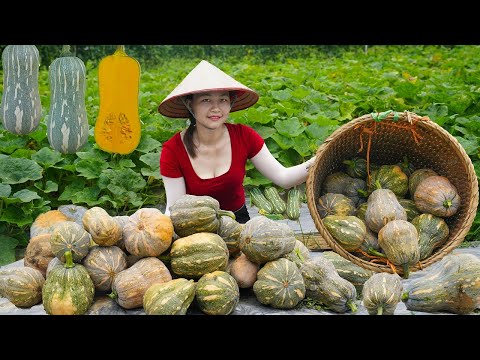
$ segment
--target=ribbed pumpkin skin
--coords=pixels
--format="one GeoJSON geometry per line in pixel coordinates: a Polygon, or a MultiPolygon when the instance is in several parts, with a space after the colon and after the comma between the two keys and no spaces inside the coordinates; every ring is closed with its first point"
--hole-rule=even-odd
{"type": "Polygon", "coordinates": [[[449,233],[449,229],[447,224],[442,218],[429,214],[422,214],[410,221],[414,225],[418,232],[419,238],[420,260],[427,258],[432,253],[434,249],[442,245],[447,240],[449,233]]]}
{"type": "Polygon", "coordinates": [[[300,216],[301,200],[301,194],[300,190],[296,188],[293,188],[288,191],[287,197],[286,208],[285,213],[290,220],[298,220],[300,216]]]}
{"type": "Polygon", "coordinates": [[[206,314],[211,315],[228,315],[233,312],[238,303],[240,298],[239,287],[235,279],[225,271],[216,271],[203,275],[197,282],[195,293],[195,297],[200,310],[206,314]]]}
{"type": "Polygon", "coordinates": [[[394,193],[388,189],[377,189],[371,193],[368,199],[367,209],[365,215],[365,224],[374,232],[378,233],[382,227],[390,221],[395,220],[407,220],[406,210],[402,207],[394,193]]]}
{"type": "Polygon", "coordinates": [[[264,189],[264,194],[267,200],[272,204],[274,213],[281,214],[283,214],[286,210],[286,204],[285,202],[280,196],[277,189],[274,187],[268,187],[264,189]]]}
{"type": "Polygon", "coordinates": [[[5,297],[17,307],[30,307],[39,303],[42,299],[42,288],[45,282],[44,276],[42,274],[39,270],[28,267],[24,267],[20,268],[16,268],[12,269],[0,270],[0,294],[5,297]]]}
{"type": "Polygon", "coordinates": [[[68,221],[68,218],[64,214],[57,210],[50,210],[37,216],[32,224],[30,228],[30,238],[33,238],[39,235],[46,234],[51,234],[53,230],[51,226],[64,221],[68,221]]]}
{"type": "Polygon", "coordinates": [[[114,278],[112,285],[112,291],[116,298],[117,303],[122,307],[126,309],[131,309],[141,307],[143,303],[143,298],[147,289],[154,284],[159,283],[164,283],[173,279],[168,269],[161,260],[154,257],[148,257],[138,261],[129,268],[118,273],[114,278]]]}
{"type": "Polygon", "coordinates": [[[161,211],[155,208],[144,208],[138,210],[130,216],[129,220],[123,228],[122,238],[124,239],[126,250],[131,254],[142,257],[152,256],[154,257],[158,256],[167,250],[171,246],[174,230],[172,222],[169,216],[164,215],[161,211]]]}
{"type": "Polygon", "coordinates": [[[282,256],[285,258],[293,262],[297,265],[298,268],[300,268],[303,262],[311,259],[310,252],[308,248],[300,241],[296,240],[294,249],[290,252],[282,256]]]}
{"type": "Polygon", "coordinates": [[[89,232],[94,242],[99,245],[104,246],[110,246],[116,244],[122,237],[122,229],[119,223],[102,208],[98,207],[92,207],[85,212],[82,220],[84,228],[89,232]]]}
{"type": "Polygon", "coordinates": [[[450,254],[446,256],[439,262],[433,265],[428,275],[416,279],[411,282],[402,296],[402,301],[404,301],[407,309],[415,311],[433,312],[446,311],[458,314],[468,314],[480,307],[480,260],[474,254],[463,254],[450,254]]]}
{"type": "Polygon", "coordinates": [[[83,264],[87,270],[95,286],[95,289],[101,291],[107,291],[111,290],[111,285],[115,276],[119,273],[127,268],[126,254],[119,248],[115,246],[110,246],[106,247],[102,246],[97,246],[92,248],[84,259],[83,264]]]}
{"type": "Polygon", "coordinates": [[[390,261],[395,265],[401,266],[404,272],[403,276],[408,279],[409,273],[409,267],[418,263],[420,256],[420,252],[418,242],[418,232],[414,225],[404,220],[395,220],[390,222],[382,228],[378,234],[378,239],[380,247],[384,250],[385,254],[390,261]]]}
{"type": "Polygon", "coordinates": [[[361,267],[355,264],[333,251],[322,251],[322,256],[333,264],[339,276],[348,281],[354,285],[358,294],[362,293],[364,284],[374,273],[370,270],[361,267]]]}
{"type": "Polygon", "coordinates": [[[218,234],[208,233],[198,233],[181,238],[173,242],[170,253],[172,271],[180,277],[197,279],[206,274],[217,270],[224,271],[227,267],[229,255],[227,246],[222,238],[218,234]]]}
{"type": "Polygon", "coordinates": [[[349,198],[342,194],[327,193],[320,197],[317,203],[317,209],[319,214],[322,219],[329,215],[337,215],[350,216],[355,214],[356,210],[354,202],[349,198]]]}
{"type": "Polygon", "coordinates": [[[305,284],[299,269],[291,260],[281,258],[267,263],[257,272],[257,280],[253,286],[253,290],[258,301],[265,305],[269,305],[275,308],[282,309],[290,309],[296,306],[305,296],[305,284]]]}
{"type": "Polygon", "coordinates": [[[322,194],[330,193],[339,194],[343,194],[346,184],[348,180],[352,179],[350,176],[343,172],[336,172],[327,176],[324,181],[322,185],[323,189],[322,194]]]}
{"type": "Polygon", "coordinates": [[[222,216],[220,219],[220,223],[219,228],[217,233],[225,242],[229,251],[230,255],[237,255],[240,251],[239,242],[239,238],[240,234],[244,227],[244,224],[240,224],[235,220],[227,216],[222,216]]]}
{"type": "Polygon", "coordinates": [[[98,71],[100,107],[94,130],[95,141],[102,150],[110,153],[127,154],[131,153],[139,144],[141,132],[141,126],[138,111],[138,104],[140,73],[140,65],[137,60],[129,56],[121,49],[117,49],[114,54],[104,57],[100,62],[98,71]]]}
{"type": "Polygon", "coordinates": [[[345,181],[345,186],[342,192],[342,194],[353,201],[355,207],[366,201],[365,196],[361,194],[362,192],[366,194],[367,192],[367,185],[365,180],[357,178],[350,178],[345,181]]]}
{"type": "Polygon", "coordinates": [[[363,290],[363,303],[369,314],[370,315],[393,315],[398,304],[401,300],[403,286],[400,278],[397,274],[380,273],[376,273],[364,283],[363,290]]]}
{"type": "Polygon", "coordinates": [[[351,215],[354,215],[360,219],[365,222],[365,217],[366,211],[368,207],[368,202],[366,202],[361,204],[356,208],[356,212],[353,214],[351,215]]]}
{"type": "Polygon", "coordinates": [[[367,177],[367,163],[365,159],[357,157],[351,158],[353,159],[343,161],[343,164],[345,164],[345,172],[350,176],[354,178],[361,178],[363,179],[367,177]]]}
{"type": "Polygon", "coordinates": [[[170,208],[170,217],[174,226],[174,230],[177,235],[181,237],[185,237],[196,233],[207,232],[216,233],[218,230],[221,216],[229,214],[230,217],[234,217],[233,213],[231,212],[220,210],[219,203],[217,200],[209,196],[201,196],[189,195],[187,194],[178,199],[170,208]]]}
{"type": "Polygon", "coordinates": [[[305,262],[300,269],[301,274],[305,282],[306,296],[319,301],[333,311],[339,313],[344,313],[349,309],[354,313],[356,309],[355,301],[356,297],[356,289],[352,283],[340,277],[333,264],[324,258],[319,257],[305,262]]]}
{"type": "Polygon", "coordinates": [[[294,249],[296,241],[293,229],[288,226],[288,225],[271,220],[263,216],[259,216],[251,219],[246,223],[240,235],[239,243],[241,251],[246,255],[249,260],[258,264],[262,264],[276,259],[290,252],[294,249]]]}
{"type": "Polygon", "coordinates": [[[3,93],[0,114],[5,128],[10,132],[19,135],[24,135],[33,132],[39,125],[42,113],[42,107],[39,92],[38,76],[39,72],[39,52],[35,45],[9,45],[4,48],[2,55],[3,75],[3,93]]]}
{"type": "Polygon", "coordinates": [[[113,217],[117,222],[122,230],[122,238],[114,245],[125,251],[126,251],[125,242],[123,235],[123,230],[125,226],[129,221],[130,220],[130,216],[113,216],[113,217]]]}
{"type": "Polygon", "coordinates": [[[95,298],[93,303],[85,314],[86,315],[127,315],[127,312],[117,304],[115,300],[107,296],[100,296],[102,297],[95,298]]]}
{"type": "Polygon", "coordinates": [[[43,304],[46,312],[51,315],[81,315],[86,313],[93,301],[95,290],[94,285],[85,267],[76,263],[73,267],[65,267],[68,265],[59,266],[55,266],[49,273],[42,290],[42,294],[43,304]]]}
{"type": "Polygon", "coordinates": [[[65,262],[64,253],[69,250],[72,252],[73,262],[79,262],[88,254],[91,238],[90,234],[81,226],[74,222],[68,221],[58,224],[55,228],[50,239],[51,248],[53,253],[63,262],[65,262]]]}
{"type": "Polygon", "coordinates": [[[350,252],[358,249],[364,241],[366,234],[366,227],[363,221],[354,216],[345,216],[329,215],[322,220],[324,226],[339,244],[346,250],[350,252]]]}
{"type": "Polygon", "coordinates": [[[411,222],[414,218],[420,215],[422,213],[416,208],[414,200],[409,199],[400,199],[398,200],[401,206],[405,209],[407,217],[407,221],[411,222]]]}
{"type": "Polygon", "coordinates": [[[397,197],[401,198],[405,196],[408,191],[408,177],[401,169],[398,165],[382,165],[379,169],[372,172],[370,188],[371,192],[372,191],[379,188],[378,187],[391,190],[397,197]]]}
{"type": "Polygon", "coordinates": [[[65,215],[68,219],[68,220],[73,221],[83,226],[83,224],[82,220],[87,208],[85,207],[71,204],[69,205],[62,205],[58,207],[58,211],[59,211],[65,215]]]}
{"type": "Polygon", "coordinates": [[[188,280],[183,278],[179,278],[167,282],[150,286],[145,293],[143,300],[143,307],[147,315],[185,315],[195,296],[195,284],[194,280],[188,280]]]}
{"type": "Polygon", "coordinates": [[[438,176],[430,176],[424,180],[417,186],[414,197],[415,204],[420,211],[424,213],[429,213],[436,216],[443,217],[448,217],[454,215],[460,206],[461,202],[460,196],[456,188],[446,177],[438,176]]]}
{"type": "Polygon", "coordinates": [[[48,140],[53,149],[65,154],[72,154],[80,150],[87,142],[89,128],[85,104],[86,78],[86,73],[85,66],[82,60],[74,56],[63,56],[54,60],[49,67],[49,80],[51,95],[50,106],[50,110],[47,122],[47,134],[48,140]]]}
{"type": "Polygon", "coordinates": [[[438,174],[434,171],[431,169],[424,168],[422,169],[418,169],[413,172],[409,178],[409,192],[412,199],[413,199],[415,192],[417,187],[422,181],[431,176],[437,176],[438,174]]]}
{"type": "Polygon", "coordinates": [[[40,271],[45,278],[46,276],[46,270],[51,259],[55,257],[52,251],[50,242],[51,234],[43,234],[30,239],[25,251],[24,260],[24,266],[36,269],[40,271]]]}

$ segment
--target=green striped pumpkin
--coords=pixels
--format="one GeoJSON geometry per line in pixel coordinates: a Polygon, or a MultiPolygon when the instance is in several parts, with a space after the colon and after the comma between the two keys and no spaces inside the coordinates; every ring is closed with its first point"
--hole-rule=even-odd
{"type": "Polygon", "coordinates": [[[440,217],[430,214],[421,214],[413,219],[411,222],[414,225],[418,232],[418,242],[420,254],[420,260],[423,260],[430,256],[433,250],[441,246],[447,239],[449,235],[449,229],[447,223],[440,217]]]}
{"type": "Polygon", "coordinates": [[[256,297],[259,302],[265,305],[269,305],[275,308],[282,309],[290,309],[296,306],[300,301],[304,299],[306,290],[304,281],[300,271],[295,263],[285,258],[281,258],[276,260],[268,262],[257,274],[257,280],[253,286],[253,290],[256,297]]]}
{"type": "Polygon", "coordinates": [[[353,216],[328,215],[322,220],[323,224],[338,244],[346,250],[350,252],[357,250],[360,247],[364,240],[366,235],[366,227],[364,222],[358,218],[353,216]]]}
{"type": "Polygon", "coordinates": [[[286,210],[286,204],[285,202],[280,196],[277,189],[274,187],[268,187],[264,189],[264,194],[267,200],[272,204],[274,213],[279,214],[283,214],[286,210]]]}
{"type": "Polygon", "coordinates": [[[198,305],[201,311],[209,315],[228,315],[233,312],[239,301],[240,296],[239,287],[235,279],[225,271],[215,271],[214,272],[203,275],[198,281],[195,292],[195,297],[198,305]]]}
{"type": "Polygon", "coordinates": [[[12,133],[19,135],[23,135],[28,134],[35,130],[39,125],[42,113],[42,109],[39,91],[38,77],[39,71],[39,53],[37,48],[33,45],[9,45],[4,48],[2,55],[3,75],[3,93],[0,114],[2,118],[5,129],[12,133]]]}
{"type": "Polygon", "coordinates": [[[244,224],[240,224],[235,220],[227,216],[221,216],[220,223],[218,231],[218,235],[222,237],[226,244],[229,251],[230,255],[235,255],[240,252],[239,243],[239,238],[240,234],[244,227],[244,224]]]}
{"type": "Polygon", "coordinates": [[[66,263],[63,266],[57,265],[49,273],[42,290],[42,298],[44,307],[47,314],[54,315],[78,315],[85,314],[93,302],[95,287],[87,271],[83,265],[73,263],[71,254],[68,250],[65,254],[66,263]]]}
{"type": "Polygon", "coordinates": [[[74,262],[80,262],[88,253],[91,240],[90,234],[81,226],[74,222],[67,221],[57,224],[50,238],[51,249],[53,254],[63,262],[65,262],[65,257],[64,255],[66,251],[71,251],[74,262]]]}
{"type": "Polygon", "coordinates": [[[65,154],[71,154],[80,150],[86,143],[88,139],[89,126],[87,116],[85,104],[86,78],[86,73],[85,66],[82,60],[68,53],[67,47],[65,53],[60,57],[54,60],[49,67],[49,79],[51,95],[50,106],[50,110],[47,123],[47,135],[50,145],[56,150],[65,154]]]}
{"type": "Polygon", "coordinates": [[[17,307],[30,307],[35,305],[42,301],[42,288],[46,279],[39,270],[29,267],[18,268],[0,270],[0,297],[5,297],[17,307]]]}
{"type": "Polygon", "coordinates": [[[300,216],[301,198],[301,194],[300,190],[296,188],[291,188],[288,192],[287,196],[286,209],[285,213],[290,220],[298,220],[300,216]]]}
{"type": "Polygon", "coordinates": [[[173,242],[170,253],[172,271],[180,277],[191,278],[197,279],[206,274],[218,270],[225,271],[228,263],[229,253],[226,243],[218,234],[210,233],[197,233],[186,237],[181,238],[173,242]]]}
{"type": "Polygon", "coordinates": [[[88,254],[83,260],[83,264],[87,270],[95,286],[96,290],[103,291],[110,291],[113,280],[116,275],[127,268],[126,254],[118,247],[114,246],[96,246],[91,248],[88,254]]]}
{"type": "Polygon", "coordinates": [[[398,304],[401,300],[403,286],[400,277],[396,274],[380,273],[376,273],[369,278],[364,284],[363,289],[363,303],[369,315],[393,315],[398,304]]]}
{"type": "Polygon", "coordinates": [[[257,207],[260,213],[261,210],[264,214],[268,214],[273,213],[273,205],[267,199],[260,189],[256,187],[255,187],[250,190],[250,195],[251,205],[253,205],[257,207]]]}
{"type": "Polygon", "coordinates": [[[145,293],[143,299],[143,307],[147,315],[185,315],[195,296],[195,284],[194,280],[188,280],[183,278],[179,278],[163,283],[158,283],[149,287],[145,293]]]}

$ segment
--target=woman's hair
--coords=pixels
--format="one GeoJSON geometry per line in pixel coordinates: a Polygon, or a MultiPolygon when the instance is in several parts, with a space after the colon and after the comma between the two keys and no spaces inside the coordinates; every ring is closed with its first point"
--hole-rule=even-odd
{"type": "MultiPolygon", "coordinates": [[[[189,116],[190,124],[186,131],[184,135],[183,142],[184,143],[188,153],[192,159],[196,157],[196,147],[193,140],[193,136],[196,124],[196,120],[192,113],[189,110],[189,116]]],[[[236,91],[230,91],[229,94],[233,104],[236,99],[236,91]]],[[[185,95],[185,100],[193,100],[193,94],[185,95]]]]}

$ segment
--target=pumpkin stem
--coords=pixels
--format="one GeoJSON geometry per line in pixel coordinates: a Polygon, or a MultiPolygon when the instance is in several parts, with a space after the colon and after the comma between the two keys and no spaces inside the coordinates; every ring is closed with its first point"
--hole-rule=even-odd
{"type": "Polygon", "coordinates": [[[70,45],[63,45],[62,48],[60,56],[63,57],[73,56],[73,55],[70,50],[70,45]]]}
{"type": "Polygon", "coordinates": [[[386,255],[385,254],[381,253],[373,248],[374,247],[370,247],[367,251],[368,254],[380,257],[386,258],[386,255]]]}
{"type": "Polygon", "coordinates": [[[361,189],[357,189],[357,192],[361,197],[368,198],[368,191],[361,189]]]}
{"type": "Polygon", "coordinates": [[[381,189],[382,187],[381,183],[380,183],[379,179],[377,179],[374,184],[375,185],[375,189],[381,189]]]}
{"type": "Polygon", "coordinates": [[[114,55],[123,56],[127,56],[126,52],[125,51],[125,45],[117,45],[116,50],[114,54],[114,55]]]}
{"type": "Polygon", "coordinates": [[[406,263],[402,265],[404,274],[404,279],[408,279],[409,275],[409,267],[408,263],[406,263]]]}
{"type": "Polygon", "coordinates": [[[235,214],[231,211],[223,210],[217,210],[217,217],[220,218],[222,217],[220,216],[227,216],[233,219],[234,220],[236,220],[235,214]]]}
{"type": "Polygon", "coordinates": [[[401,297],[401,299],[404,303],[405,302],[409,299],[409,294],[408,292],[404,292],[401,297]]]}
{"type": "Polygon", "coordinates": [[[443,203],[443,206],[447,209],[451,207],[452,206],[452,202],[449,198],[447,201],[446,199],[443,203]]]}
{"type": "Polygon", "coordinates": [[[65,259],[65,263],[64,267],[67,268],[71,268],[75,266],[74,262],[73,264],[73,259],[72,254],[70,250],[69,250],[64,253],[65,259]]]}
{"type": "Polygon", "coordinates": [[[351,312],[353,313],[357,311],[357,307],[355,303],[351,300],[347,301],[346,305],[350,308],[351,312]]]}
{"type": "Polygon", "coordinates": [[[377,309],[377,315],[383,315],[383,306],[379,306],[377,309]]]}
{"type": "Polygon", "coordinates": [[[111,290],[113,291],[109,294],[107,294],[108,298],[109,296],[110,298],[115,300],[118,296],[115,290],[111,290]]]}

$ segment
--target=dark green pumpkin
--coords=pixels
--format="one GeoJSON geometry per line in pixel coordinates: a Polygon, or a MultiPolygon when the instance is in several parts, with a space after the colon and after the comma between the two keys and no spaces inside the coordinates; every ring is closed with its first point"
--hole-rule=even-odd
{"type": "Polygon", "coordinates": [[[116,303],[116,301],[108,296],[104,295],[94,299],[94,302],[85,314],[86,315],[127,315],[127,312],[116,303]]]}
{"type": "Polygon", "coordinates": [[[367,176],[367,162],[365,159],[357,157],[351,158],[353,159],[342,161],[345,166],[345,172],[350,176],[354,178],[358,178],[365,179],[367,176]]]}
{"type": "Polygon", "coordinates": [[[377,189],[388,189],[392,191],[398,198],[403,198],[408,191],[408,177],[401,169],[398,165],[382,165],[379,169],[372,172],[371,178],[371,182],[369,187],[369,191],[372,192],[377,189]]]}
{"type": "Polygon", "coordinates": [[[183,278],[179,278],[163,283],[158,283],[151,286],[147,289],[143,298],[143,307],[147,315],[185,315],[195,296],[195,284],[194,280],[188,280],[183,278]]]}
{"type": "Polygon", "coordinates": [[[342,194],[327,193],[320,197],[317,203],[317,209],[319,214],[322,219],[329,215],[342,215],[347,216],[354,215],[356,210],[354,202],[349,198],[342,194]]]}
{"type": "Polygon", "coordinates": [[[81,226],[75,222],[67,221],[56,225],[50,239],[51,249],[54,255],[65,263],[65,259],[64,255],[66,251],[71,251],[73,260],[75,262],[79,262],[88,254],[91,238],[90,234],[81,226]]]}
{"type": "Polygon", "coordinates": [[[78,315],[85,314],[91,305],[93,301],[95,290],[93,282],[84,266],[79,264],[75,264],[72,260],[72,253],[68,250],[64,255],[66,260],[65,264],[55,266],[49,273],[42,290],[42,298],[44,307],[47,314],[54,315],[78,315]]]}
{"type": "Polygon", "coordinates": [[[343,172],[336,172],[327,176],[324,181],[322,185],[322,194],[331,193],[338,194],[342,194],[348,180],[352,179],[350,176],[343,172]]]}
{"type": "Polygon", "coordinates": [[[209,315],[228,315],[234,311],[240,299],[239,287],[235,279],[225,271],[215,271],[204,275],[199,279],[196,285],[195,298],[201,311],[209,315]]]}
{"type": "Polygon", "coordinates": [[[275,308],[282,309],[290,309],[295,307],[305,296],[305,284],[300,272],[295,263],[285,258],[281,258],[266,263],[257,273],[257,280],[253,286],[253,290],[256,297],[259,302],[265,305],[269,305],[275,308]]]}
{"type": "Polygon", "coordinates": [[[196,233],[205,232],[215,233],[218,231],[221,216],[228,216],[235,220],[234,212],[221,210],[219,206],[219,202],[215,199],[209,196],[196,196],[187,194],[178,199],[170,208],[170,215],[174,228],[175,233],[182,238],[196,233]]]}
{"type": "Polygon", "coordinates": [[[400,277],[396,274],[380,273],[376,273],[365,282],[363,288],[363,303],[369,314],[370,315],[394,315],[397,305],[401,300],[403,286],[400,277]]]}
{"type": "Polygon", "coordinates": [[[411,222],[414,225],[418,232],[419,238],[420,260],[425,259],[430,256],[434,249],[441,246],[447,240],[449,233],[449,229],[447,224],[442,218],[429,214],[421,214],[413,219],[411,222]]]}
{"type": "Polygon", "coordinates": [[[42,288],[45,282],[44,276],[39,270],[28,267],[22,267],[18,268],[0,270],[0,295],[6,298],[16,306],[19,307],[30,307],[42,302],[42,288]]]}
{"type": "Polygon", "coordinates": [[[243,229],[244,225],[239,223],[235,220],[227,216],[221,216],[220,221],[219,228],[217,233],[225,242],[229,251],[230,255],[234,256],[240,252],[239,242],[239,238],[240,234],[243,229]]]}
{"type": "Polygon", "coordinates": [[[421,213],[417,208],[414,201],[410,199],[398,199],[398,201],[403,208],[405,209],[407,217],[407,221],[411,222],[414,218],[421,214],[421,213]]]}
{"type": "Polygon", "coordinates": [[[426,168],[421,168],[423,169],[418,169],[413,172],[409,178],[409,193],[412,199],[413,199],[415,192],[417,187],[422,181],[431,176],[436,176],[438,175],[434,170],[426,168]]]}
{"type": "Polygon", "coordinates": [[[366,227],[363,221],[354,216],[345,216],[329,215],[322,220],[323,224],[339,245],[349,252],[357,250],[361,245],[365,238],[366,234],[366,227]]]}

